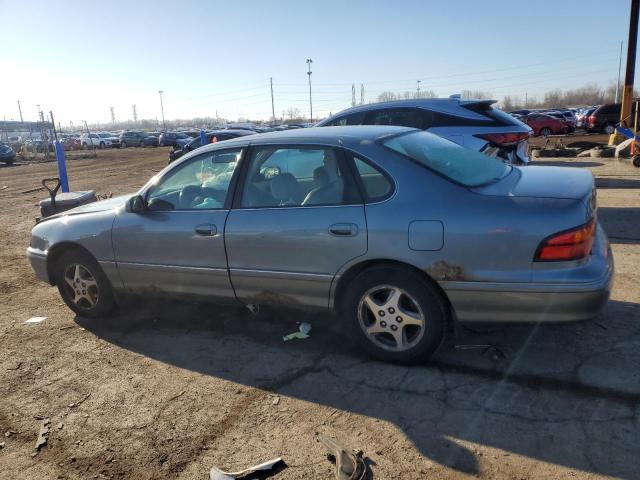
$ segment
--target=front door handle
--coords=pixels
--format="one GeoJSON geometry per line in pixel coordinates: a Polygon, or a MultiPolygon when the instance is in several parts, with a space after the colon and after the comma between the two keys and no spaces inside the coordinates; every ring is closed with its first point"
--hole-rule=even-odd
{"type": "Polygon", "coordinates": [[[217,233],[217,229],[215,225],[211,224],[200,224],[195,227],[195,233],[202,236],[213,236],[217,233]]]}
{"type": "Polygon", "coordinates": [[[356,224],[350,223],[337,223],[330,226],[329,229],[330,234],[337,236],[356,236],[358,232],[358,228],[356,224]]]}

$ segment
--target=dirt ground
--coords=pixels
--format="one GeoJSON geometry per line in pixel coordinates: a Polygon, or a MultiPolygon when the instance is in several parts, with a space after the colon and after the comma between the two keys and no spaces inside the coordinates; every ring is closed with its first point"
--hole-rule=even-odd
{"type": "MultiPolygon", "coordinates": [[[[491,479],[640,478],[640,170],[608,159],[563,159],[544,163],[591,169],[597,180],[600,219],[612,241],[617,271],[612,299],[604,314],[593,321],[567,325],[464,329],[448,339],[430,364],[409,368],[373,362],[351,347],[332,317],[271,310],[252,317],[245,309],[139,300],[111,320],[99,322],[77,317],[63,305],[56,289],[37,282],[24,255],[43,191],[23,193],[38,186],[40,179],[55,174],[55,163],[24,164],[0,169],[0,246],[0,479],[206,479],[213,465],[232,471],[279,456],[286,462],[271,479],[333,479],[325,449],[315,438],[316,431],[326,433],[354,449],[362,449],[377,479],[456,479],[477,477],[491,479]],[[310,339],[284,343],[281,336],[294,331],[301,319],[314,324],[310,339]],[[49,443],[35,455],[34,446],[41,422],[38,415],[51,418],[49,443]],[[22,323],[32,316],[47,316],[43,323],[32,325],[22,323]],[[470,345],[493,345],[490,349],[463,348],[470,345]]],[[[69,176],[72,189],[119,194],[133,191],[166,164],[166,149],[129,149],[125,151],[99,151],[97,157],[70,160],[69,176]]]]}

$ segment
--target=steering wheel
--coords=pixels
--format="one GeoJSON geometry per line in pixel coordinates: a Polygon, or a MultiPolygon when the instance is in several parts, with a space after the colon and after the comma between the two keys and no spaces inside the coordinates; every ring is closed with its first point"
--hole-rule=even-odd
{"type": "Polygon", "coordinates": [[[179,208],[183,209],[187,209],[192,208],[193,204],[197,197],[202,196],[202,187],[194,185],[190,185],[182,188],[179,194],[178,201],[179,208]]]}

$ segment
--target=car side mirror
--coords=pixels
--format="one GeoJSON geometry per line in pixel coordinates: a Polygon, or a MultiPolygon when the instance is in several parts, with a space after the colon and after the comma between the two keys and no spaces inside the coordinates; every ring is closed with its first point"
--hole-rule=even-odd
{"type": "Polygon", "coordinates": [[[141,195],[135,195],[128,200],[127,205],[127,211],[131,213],[140,213],[147,210],[147,205],[144,199],[141,195]]]}

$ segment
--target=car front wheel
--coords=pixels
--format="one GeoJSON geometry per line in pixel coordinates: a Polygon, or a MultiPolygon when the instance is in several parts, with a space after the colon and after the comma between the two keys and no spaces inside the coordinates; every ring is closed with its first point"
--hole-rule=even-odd
{"type": "Polygon", "coordinates": [[[80,250],[72,251],[63,254],[57,262],[55,270],[55,278],[58,289],[63,299],[69,308],[79,315],[87,317],[97,318],[106,317],[114,310],[116,305],[110,282],[97,262],[87,253],[80,250]]]}
{"type": "Polygon", "coordinates": [[[431,356],[442,342],[445,330],[446,316],[443,302],[437,290],[415,272],[398,268],[385,266],[369,268],[360,273],[349,285],[339,308],[345,326],[356,343],[372,356],[385,361],[406,364],[411,364],[426,360],[431,356]]]}
{"type": "Polygon", "coordinates": [[[550,129],[551,128],[545,127],[540,130],[540,135],[546,137],[550,135],[552,133],[550,129]]]}

